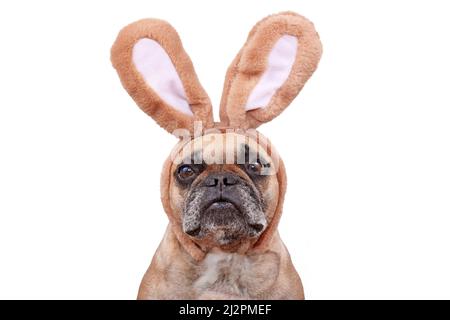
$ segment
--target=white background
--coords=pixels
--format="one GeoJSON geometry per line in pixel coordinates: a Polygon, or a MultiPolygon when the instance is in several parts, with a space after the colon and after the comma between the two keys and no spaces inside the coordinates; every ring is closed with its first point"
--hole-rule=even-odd
{"type": "Polygon", "coordinates": [[[260,129],[272,140],[286,163],[289,184],[280,231],[304,283],[306,298],[314,299],[450,298],[450,25],[448,2],[444,1],[201,1],[147,1],[1,1],[0,9],[0,298],[102,298],[135,299],[141,278],[164,232],[167,221],[159,200],[159,177],[162,164],[176,140],[140,111],[122,87],[109,61],[109,49],[121,27],[140,18],[155,17],[167,20],[178,30],[203,84],[217,108],[226,69],[255,23],[268,14],[286,10],[297,11],[314,22],[323,42],[324,54],[318,70],[292,105],[278,118],[260,129]]]}

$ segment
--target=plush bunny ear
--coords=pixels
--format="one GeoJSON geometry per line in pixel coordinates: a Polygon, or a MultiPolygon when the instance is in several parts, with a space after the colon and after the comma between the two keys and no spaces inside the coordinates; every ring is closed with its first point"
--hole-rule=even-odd
{"type": "Polygon", "coordinates": [[[209,98],[200,84],[195,72],[191,61],[182,46],[179,36],[173,27],[165,21],[153,19],[144,19],[131,24],[121,30],[111,50],[111,60],[118,73],[124,87],[142,110],[153,118],[162,127],[173,134],[175,129],[188,129],[192,134],[194,121],[201,121],[205,128],[211,127],[213,123],[211,104],[209,98]]]}
{"type": "Polygon", "coordinates": [[[321,56],[322,50],[321,43],[312,23],[305,18],[294,13],[288,12],[267,17],[258,23],[252,30],[249,35],[246,43],[232,63],[227,72],[220,108],[220,114],[221,122],[226,126],[244,128],[255,128],[279,115],[297,95],[316,68],[321,56]]]}

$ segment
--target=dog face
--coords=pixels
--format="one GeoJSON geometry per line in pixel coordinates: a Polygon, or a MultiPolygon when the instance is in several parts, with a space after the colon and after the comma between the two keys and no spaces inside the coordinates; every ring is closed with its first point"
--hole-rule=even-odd
{"type": "Polygon", "coordinates": [[[183,232],[201,247],[219,247],[223,249],[234,249],[245,243],[254,243],[264,231],[270,222],[277,204],[278,196],[278,182],[275,174],[276,170],[276,164],[274,160],[263,147],[254,140],[248,137],[233,133],[226,134],[211,134],[200,137],[190,142],[180,150],[171,167],[171,179],[170,190],[172,206],[178,214],[183,232]]]}

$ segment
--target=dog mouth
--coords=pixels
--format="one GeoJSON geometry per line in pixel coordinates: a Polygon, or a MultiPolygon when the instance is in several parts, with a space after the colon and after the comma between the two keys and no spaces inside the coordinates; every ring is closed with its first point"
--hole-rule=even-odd
{"type": "Polygon", "coordinates": [[[218,200],[212,201],[210,205],[205,209],[207,210],[238,210],[233,202],[229,201],[230,200],[219,199],[218,200]]]}
{"type": "Polygon", "coordinates": [[[228,244],[244,238],[253,238],[259,236],[266,227],[265,221],[249,222],[241,205],[230,199],[221,198],[210,201],[204,205],[200,218],[200,223],[193,228],[185,231],[185,233],[194,238],[198,239],[202,239],[209,236],[214,238],[221,244],[228,244]]]}

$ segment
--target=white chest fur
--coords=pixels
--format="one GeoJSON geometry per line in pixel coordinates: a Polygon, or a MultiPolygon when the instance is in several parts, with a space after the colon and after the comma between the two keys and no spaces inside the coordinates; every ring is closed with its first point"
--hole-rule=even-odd
{"type": "Polygon", "coordinates": [[[269,289],[277,279],[279,266],[279,260],[278,255],[272,252],[258,255],[253,255],[249,256],[232,253],[216,252],[212,253],[208,253],[199,268],[199,276],[194,284],[194,288],[200,293],[206,290],[241,296],[253,296],[261,293],[265,290],[269,289]]]}

